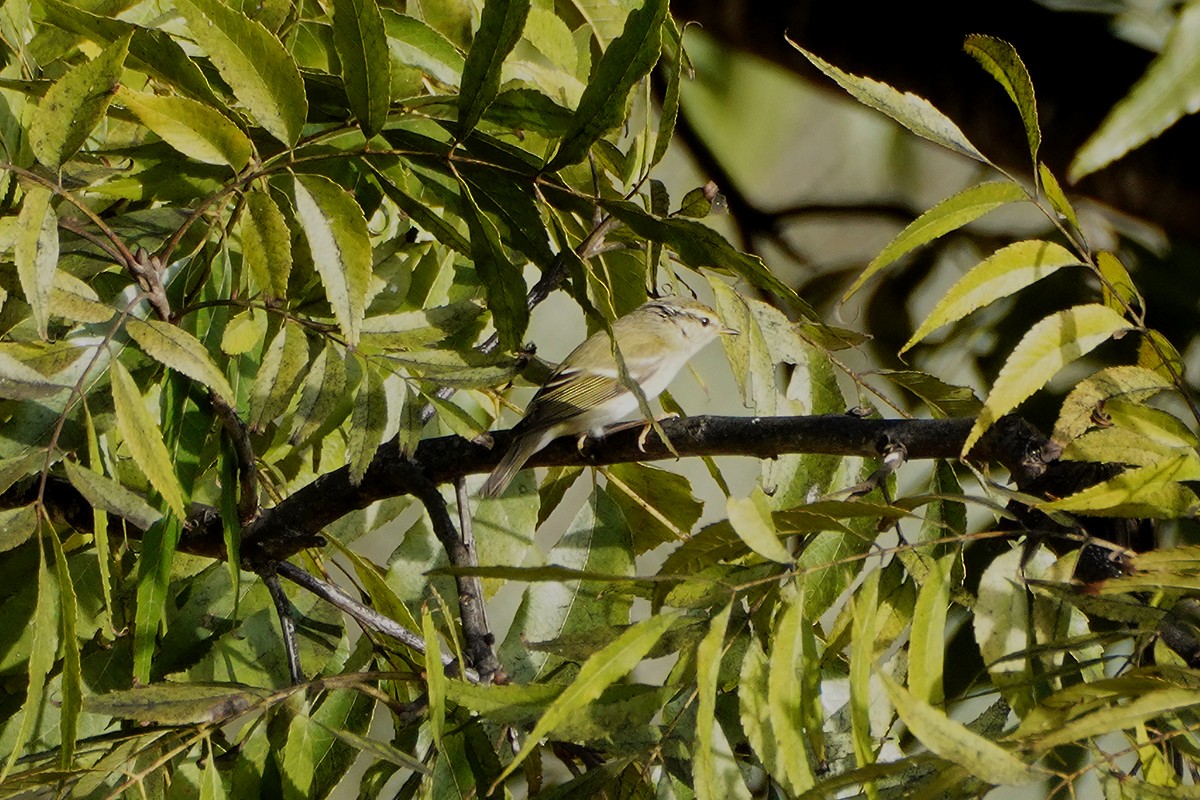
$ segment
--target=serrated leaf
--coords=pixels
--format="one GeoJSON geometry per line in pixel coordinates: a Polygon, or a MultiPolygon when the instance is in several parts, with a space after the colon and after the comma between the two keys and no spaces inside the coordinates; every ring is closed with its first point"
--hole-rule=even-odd
{"type": "Polygon", "coordinates": [[[795,560],[780,540],[780,536],[774,525],[767,497],[760,487],[756,486],[748,497],[744,498],[729,497],[727,501],[726,514],[738,535],[749,548],[759,555],[769,560],[786,564],[795,560]]]}
{"type": "Polygon", "coordinates": [[[280,299],[287,297],[288,281],[292,267],[292,250],[291,239],[284,216],[267,191],[251,191],[246,194],[247,215],[243,216],[241,225],[243,256],[255,281],[263,292],[269,297],[280,299]]]}
{"type": "Polygon", "coordinates": [[[298,140],[308,112],[308,103],[301,75],[291,55],[277,38],[259,22],[249,19],[236,8],[217,0],[180,0],[177,5],[198,45],[205,51],[242,106],[268,133],[290,148],[298,140]]]}
{"type": "Polygon", "coordinates": [[[1130,325],[1121,315],[1103,305],[1093,304],[1065,309],[1041,320],[1030,329],[1007,359],[962,449],[964,457],[987,429],[999,419],[1039,389],[1064,367],[1130,325]]]}
{"type": "Polygon", "coordinates": [[[113,96],[112,89],[119,84],[132,33],[127,34],[109,46],[92,61],[73,67],[54,83],[41,99],[31,121],[29,131],[29,145],[40,162],[55,171],[74,154],[87,139],[93,129],[104,117],[113,96]]]}
{"type": "Polygon", "coordinates": [[[230,320],[222,334],[221,350],[228,355],[240,355],[248,352],[259,344],[265,336],[267,325],[267,311],[260,309],[249,308],[239,313],[230,320]]]}
{"type": "Polygon", "coordinates": [[[987,783],[995,785],[1025,785],[1038,779],[1039,774],[1008,750],[959,723],[948,718],[944,713],[913,697],[886,673],[880,673],[880,677],[901,719],[920,742],[938,755],[956,764],[987,783]]]}
{"type": "Polygon", "coordinates": [[[541,739],[586,705],[600,696],[604,689],[624,676],[640,663],[650,650],[674,623],[679,614],[673,613],[661,613],[631,626],[614,641],[590,657],[581,667],[576,677],[549,706],[526,739],[521,749],[495,780],[497,785],[514,771],[540,744],[541,739]]]}
{"type": "Polygon", "coordinates": [[[1008,181],[993,181],[969,187],[935,205],[907,226],[872,260],[842,297],[842,302],[846,302],[871,278],[890,264],[918,247],[960,228],[1005,205],[1027,199],[1025,192],[1018,184],[1008,181]]]}
{"type": "Polygon", "coordinates": [[[650,70],[658,60],[661,49],[661,31],[668,7],[668,0],[646,0],[643,6],[628,13],[622,33],[608,45],[596,66],[591,79],[581,97],[570,126],[564,134],[557,150],[546,166],[546,171],[554,171],[583,160],[591,146],[603,135],[619,126],[625,118],[625,101],[630,91],[650,70]]]}
{"type": "Polygon", "coordinates": [[[68,460],[64,460],[63,464],[70,482],[93,507],[124,518],[143,531],[147,530],[162,516],[141,497],[110,478],[68,460]]]}
{"type": "Polygon", "coordinates": [[[1101,251],[1096,254],[1096,264],[1102,280],[1101,289],[1104,303],[1118,313],[1124,313],[1128,307],[1145,306],[1126,268],[1114,253],[1107,251],[1101,251]]]}
{"type": "Polygon", "coordinates": [[[33,399],[51,396],[67,387],[63,384],[49,379],[33,368],[7,352],[0,351],[0,398],[20,400],[33,399]]]}
{"type": "MultiPolygon", "coordinates": [[[[876,569],[868,573],[853,598],[852,613],[849,676],[851,734],[856,763],[861,769],[875,762],[875,745],[871,732],[870,705],[870,682],[874,668],[879,602],[880,570],[876,569]]],[[[876,793],[868,789],[868,797],[876,793]]]]}
{"type": "Polygon", "coordinates": [[[317,721],[313,721],[318,725],[343,741],[356,751],[368,754],[373,757],[419,773],[427,775],[431,773],[430,768],[419,760],[400,750],[390,743],[376,738],[365,737],[350,731],[338,728],[330,728],[317,721]]]}
{"type": "Polygon", "coordinates": [[[428,607],[423,605],[421,618],[422,628],[422,637],[425,643],[424,662],[429,714],[430,732],[434,746],[441,749],[445,726],[446,708],[446,689],[447,679],[441,659],[440,643],[435,625],[428,607]]]}
{"type": "Polygon", "coordinates": [[[211,107],[185,97],[137,92],[122,86],[117,90],[116,99],[137,117],[140,122],[181,153],[204,163],[229,166],[239,172],[248,162],[252,153],[252,144],[243,132],[225,116],[211,107]]]}
{"type": "Polygon", "coordinates": [[[459,97],[458,134],[460,140],[472,131],[498,92],[501,78],[501,65],[520,39],[530,7],[530,0],[494,0],[485,4],[481,13],[480,26],[476,32],[463,67],[459,97]]]}
{"type": "Polygon", "coordinates": [[[308,363],[308,341],[303,329],[298,325],[285,322],[266,350],[250,393],[250,410],[249,425],[253,431],[263,431],[272,421],[286,410],[300,384],[308,363]]]}
{"type": "Polygon", "coordinates": [[[697,691],[697,711],[695,727],[695,746],[692,770],[697,800],[723,800],[727,798],[750,798],[750,794],[716,717],[716,707],[719,671],[723,653],[724,639],[733,605],[726,605],[724,609],[711,620],[708,632],[696,649],[697,691]]]}
{"type": "Polygon", "coordinates": [[[942,681],[944,670],[944,657],[946,645],[946,621],[949,602],[951,569],[956,554],[952,553],[933,561],[917,596],[910,639],[908,687],[914,698],[934,706],[940,706],[945,702],[942,681]]]}
{"type": "Polygon", "coordinates": [[[1038,171],[1043,193],[1055,211],[1070,223],[1075,230],[1079,230],[1080,225],[1077,213],[1067,197],[1054,173],[1043,163],[1039,163],[1038,171]]]}
{"type": "Polygon", "coordinates": [[[757,640],[751,637],[744,655],[739,677],[737,692],[741,725],[751,747],[760,760],[767,773],[773,776],[778,775],[779,766],[778,755],[778,743],[772,728],[768,694],[768,661],[757,640]]]}
{"type": "Polygon", "coordinates": [[[982,404],[970,387],[952,385],[926,373],[910,370],[879,370],[878,374],[914,394],[929,406],[935,418],[948,418],[960,416],[973,416],[977,414],[982,404]]]}
{"type": "Polygon", "coordinates": [[[1089,515],[1164,518],[1192,516],[1200,509],[1200,498],[1179,482],[1200,480],[1200,461],[1195,454],[1190,452],[1162,462],[1126,471],[1110,479],[1059,500],[1039,504],[1040,508],[1053,511],[1070,511],[1089,515]]]}
{"type": "Polygon", "coordinates": [[[325,346],[312,363],[302,389],[299,404],[295,413],[292,432],[289,438],[293,445],[299,445],[308,441],[325,422],[329,414],[342,398],[347,383],[344,357],[332,342],[327,341],[325,346]]]}
{"type": "Polygon", "coordinates": [[[371,247],[367,225],[362,209],[350,194],[327,178],[316,175],[297,175],[293,183],[297,212],[328,299],[348,347],[353,347],[358,344],[372,269],[371,247]]]}
{"type": "Polygon", "coordinates": [[[1134,403],[1144,402],[1165,390],[1172,388],[1170,380],[1156,371],[1134,366],[1118,366],[1102,370],[1077,384],[1064,401],[1052,435],[1055,440],[1063,443],[1071,441],[1084,433],[1092,424],[1093,417],[1102,403],[1114,398],[1134,403]]]}
{"type": "Polygon", "coordinates": [[[27,505],[10,508],[0,509],[0,553],[10,550],[26,542],[38,528],[38,512],[36,504],[32,503],[27,505]]]}
{"type": "Polygon", "coordinates": [[[1068,170],[1068,178],[1073,183],[1096,171],[1160,134],[1182,117],[1200,110],[1200,6],[1186,3],[1180,12],[1162,50],[1136,84],[1113,108],[1097,130],[1079,149],[1068,170]]]}
{"type": "Polygon", "coordinates": [[[272,694],[269,690],[249,686],[193,682],[185,683],[162,682],[141,687],[88,696],[83,703],[85,712],[141,722],[155,722],[165,725],[183,725],[228,720],[252,708],[272,694]]]}
{"type": "Polygon", "coordinates": [[[779,617],[771,644],[767,682],[770,725],[776,738],[779,773],[776,777],[788,787],[793,795],[798,795],[811,788],[816,782],[804,738],[804,703],[801,675],[805,669],[816,669],[815,654],[811,650],[812,635],[804,629],[809,623],[804,618],[804,594],[800,592],[789,600],[779,617]]]}
{"type": "Polygon", "coordinates": [[[61,666],[61,692],[59,730],[61,739],[59,761],[63,769],[71,769],[74,765],[74,758],[78,728],[78,718],[82,702],[82,681],[80,647],[78,627],[79,605],[74,581],[62,543],[57,532],[50,529],[49,538],[54,555],[56,581],[59,591],[61,666]]]}
{"type": "Polygon", "coordinates": [[[1165,685],[1161,688],[1145,691],[1123,703],[1107,703],[1097,706],[1089,704],[1096,709],[1065,722],[1042,735],[1032,735],[1020,736],[1021,728],[1015,733],[1039,751],[1045,752],[1054,747],[1130,728],[1171,711],[1196,706],[1200,701],[1200,692],[1192,688],[1182,688],[1165,685]]]}
{"type": "Polygon", "coordinates": [[[1015,49],[1010,43],[994,37],[972,33],[965,39],[964,48],[1005,90],[1017,107],[1023,122],[1032,160],[1036,165],[1041,138],[1034,88],[1026,67],[1015,49]]]}
{"type": "Polygon", "coordinates": [[[236,401],[236,397],[228,381],[212,360],[203,344],[191,334],[175,325],[159,320],[147,320],[128,319],[126,323],[126,331],[145,353],[166,366],[203,384],[232,406],[236,401]]]}
{"type": "Polygon", "coordinates": [[[389,110],[391,83],[389,49],[382,15],[375,0],[334,0],[332,26],[333,40],[340,65],[340,70],[349,105],[366,135],[370,137],[382,129],[389,110]]]}
{"type": "Polygon", "coordinates": [[[693,494],[691,485],[687,478],[676,473],[642,464],[632,462],[608,467],[610,486],[609,494],[616,503],[634,535],[633,539],[634,551],[638,554],[647,552],[666,542],[686,541],[703,511],[703,505],[693,494]]]}
{"type": "Polygon", "coordinates": [[[930,314],[899,352],[903,353],[939,327],[961,319],[976,310],[1000,298],[1008,296],[1052,274],[1061,267],[1080,264],[1079,259],[1060,245],[1050,242],[1031,240],[1007,245],[974,267],[947,291],[930,314]]]}
{"type": "Polygon", "coordinates": [[[350,483],[356,486],[360,483],[374,457],[377,448],[381,444],[387,421],[387,399],[382,378],[377,370],[367,366],[364,378],[357,391],[347,445],[347,456],[350,469],[350,483]]]}
{"type": "Polygon", "coordinates": [[[86,323],[107,323],[116,313],[115,309],[99,301],[98,295],[88,284],[64,271],[58,269],[54,274],[50,298],[50,311],[52,315],[74,321],[86,323]]]}
{"type": "Polygon", "coordinates": [[[821,71],[831,78],[860,102],[885,114],[915,134],[960,154],[987,164],[992,163],[976,149],[954,123],[925,99],[908,92],[902,93],[888,85],[871,79],[846,73],[809,52],[788,38],[787,41],[821,71]]]}
{"type": "Polygon", "coordinates": [[[475,325],[483,312],[482,308],[474,302],[462,301],[439,307],[369,317],[364,320],[361,330],[364,343],[388,349],[414,349],[434,345],[475,325]]]}
{"type": "Polygon", "coordinates": [[[465,181],[460,181],[464,216],[470,231],[471,254],[476,271],[487,295],[488,307],[500,339],[501,348],[510,352],[521,348],[524,333],[528,325],[529,313],[526,297],[526,286],[520,268],[509,259],[502,246],[496,228],[480,209],[465,181]]]}
{"type": "Polygon", "coordinates": [[[400,63],[420,70],[439,82],[450,86],[457,87],[465,65],[464,57],[447,38],[421,20],[400,14],[389,8],[382,9],[388,47],[391,53],[400,63]]]}
{"type": "Polygon", "coordinates": [[[52,194],[50,190],[39,185],[27,186],[17,219],[17,236],[13,246],[13,256],[22,290],[29,305],[40,336],[46,340],[50,306],[50,298],[59,259],[58,219],[51,203],[52,194]]]}
{"type": "Polygon", "coordinates": [[[111,388],[118,428],[126,445],[135,462],[152,485],[162,496],[174,514],[181,520],[186,516],[184,494],[163,439],[162,433],[157,420],[151,416],[131,375],[119,361],[113,360],[110,364],[111,388]]]}

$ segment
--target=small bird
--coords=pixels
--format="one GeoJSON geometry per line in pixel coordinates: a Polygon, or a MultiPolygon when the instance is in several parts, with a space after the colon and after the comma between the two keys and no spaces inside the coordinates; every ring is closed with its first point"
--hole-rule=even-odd
{"type": "MultiPolygon", "coordinates": [[[[639,408],[636,395],[621,381],[609,334],[602,330],[593,334],[568,355],[532,399],[524,416],[513,429],[514,438],[508,450],[484,483],[481,496],[492,498],[500,495],[529,458],[559,436],[587,434],[600,436],[607,425],[625,419],[639,408]]],[[[711,308],[690,298],[670,297],[649,301],[613,322],[612,333],[630,378],[638,384],[649,401],[661,393],[689,359],[721,334],[739,333],[723,325],[711,308]]]]}

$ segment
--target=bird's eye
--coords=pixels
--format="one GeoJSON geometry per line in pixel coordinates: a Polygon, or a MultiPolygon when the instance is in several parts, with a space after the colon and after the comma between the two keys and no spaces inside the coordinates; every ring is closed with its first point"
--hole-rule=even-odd
{"type": "Polygon", "coordinates": [[[709,318],[705,317],[701,317],[700,322],[702,326],[707,327],[710,323],[710,322],[709,318]]]}

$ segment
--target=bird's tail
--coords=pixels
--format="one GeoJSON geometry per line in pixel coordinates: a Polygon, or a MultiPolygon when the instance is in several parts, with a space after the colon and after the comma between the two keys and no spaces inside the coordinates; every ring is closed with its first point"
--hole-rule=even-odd
{"type": "Polygon", "coordinates": [[[548,431],[531,431],[516,438],[500,461],[487,478],[479,494],[485,498],[495,498],[502,494],[529,458],[545,446],[554,435],[548,431]]]}

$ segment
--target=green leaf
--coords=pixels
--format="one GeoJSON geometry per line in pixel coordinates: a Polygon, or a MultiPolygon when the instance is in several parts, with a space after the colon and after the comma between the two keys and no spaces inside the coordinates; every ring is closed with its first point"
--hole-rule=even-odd
{"type": "Polygon", "coordinates": [[[751,637],[742,662],[737,689],[741,726],[754,753],[759,757],[766,772],[773,776],[780,776],[778,742],[773,730],[768,693],[768,661],[756,638],[751,637]]]}
{"type": "Polygon", "coordinates": [[[1186,4],[1182,8],[1161,52],[1126,96],[1115,105],[1097,130],[1077,152],[1068,170],[1069,181],[1075,182],[1096,171],[1160,134],[1186,114],[1195,113],[1200,103],[1200,5],[1186,4]]]}
{"type": "Polygon", "coordinates": [[[546,171],[554,171],[583,160],[591,147],[600,137],[621,125],[626,116],[626,100],[630,91],[651,69],[658,60],[661,49],[661,33],[668,6],[667,0],[646,0],[643,6],[629,13],[623,31],[604,51],[581,97],[570,126],[564,135],[555,154],[546,165],[546,171]]]}
{"type": "Polygon", "coordinates": [[[421,20],[400,14],[389,8],[383,8],[382,13],[390,53],[400,63],[420,70],[439,82],[451,86],[457,87],[464,69],[465,61],[462,55],[447,38],[421,20]]]}
{"type": "Polygon", "coordinates": [[[480,26],[475,34],[462,71],[459,99],[458,133],[460,140],[472,131],[498,92],[501,78],[501,65],[520,39],[530,7],[530,0],[494,0],[485,4],[481,13],[480,26]]]}
{"type": "Polygon", "coordinates": [[[976,149],[954,123],[925,99],[911,93],[901,93],[889,85],[867,78],[846,73],[802,48],[789,38],[789,43],[822,72],[831,78],[860,102],[887,115],[915,134],[960,154],[987,164],[992,163],[976,149]]]}
{"type": "Polygon", "coordinates": [[[767,497],[761,488],[756,486],[747,498],[728,498],[726,506],[727,517],[740,538],[757,554],[769,560],[785,564],[793,563],[794,558],[780,540],[780,536],[774,525],[767,497]]]}
{"type": "Polygon", "coordinates": [[[1070,202],[1053,172],[1043,163],[1039,163],[1038,172],[1043,192],[1051,207],[1076,230],[1080,230],[1080,223],[1076,211],[1070,202]]]}
{"type": "Polygon", "coordinates": [[[63,464],[70,482],[93,507],[122,517],[143,531],[147,530],[163,516],[149,505],[145,499],[108,477],[68,460],[64,460],[63,464]]]}
{"type": "Polygon", "coordinates": [[[173,513],[181,520],[186,517],[184,493],[163,440],[158,421],[150,414],[134,381],[124,366],[116,359],[110,363],[111,388],[118,428],[134,461],[153,486],[162,496],[173,513]]]}
{"type": "Polygon", "coordinates": [[[640,663],[649,651],[675,622],[679,614],[671,613],[660,613],[631,626],[614,641],[591,657],[581,666],[577,676],[550,705],[526,738],[523,746],[496,780],[497,785],[511,774],[540,744],[541,739],[599,696],[610,685],[624,676],[640,663]]]}
{"type": "Polygon", "coordinates": [[[610,466],[607,471],[610,483],[609,494],[620,509],[633,535],[634,552],[640,555],[668,542],[686,541],[703,511],[703,504],[693,496],[691,485],[687,478],[677,473],[638,463],[632,462],[610,466]]]}
{"type": "Polygon", "coordinates": [[[230,166],[236,171],[243,169],[250,159],[253,147],[246,135],[224,115],[209,106],[185,97],[136,92],[123,86],[117,89],[116,99],[133,113],[141,123],[181,153],[204,163],[230,166]]]}
{"type": "Polygon", "coordinates": [[[377,370],[368,365],[365,370],[364,380],[357,390],[347,446],[347,456],[350,469],[350,483],[356,486],[361,482],[382,440],[387,421],[387,400],[382,378],[377,370]]]}
{"type": "Polygon", "coordinates": [[[787,786],[793,795],[798,795],[815,786],[815,777],[805,742],[804,731],[805,718],[802,675],[806,669],[818,670],[813,649],[813,637],[804,616],[804,594],[802,590],[791,598],[779,616],[771,646],[767,681],[770,727],[776,738],[779,773],[776,777],[787,786]]]}
{"type": "Polygon", "coordinates": [[[1032,160],[1036,165],[1041,138],[1034,88],[1026,67],[1015,49],[1010,43],[994,37],[972,33],[965,39],[964,48],[967,53],[977,60],[990,75],[1000,83],[1017,107],[1023,121],[1032,160]]]}
{"type": "Polygon", "coordinates": [[[974,267],[947,291],[924,322],[901,349],[901,354],[939,327],[963,318],[972,312],[1000,298],[1008,296],[1053,273],[1063,266],[1078,265],[1080,260],[1060,245],[1038,240],[1030,240],[1007,245],[974,267]]]}
{"type": "Polygon", "coordinates": [[[59,629],[59,611],[57,603],[57,594],[48,568],[44,548],[38,546],[37,587],[35,606],[28,622],[33,634],[28,664],[28,684],[22,707],[21,722],[15,738],[11,743],[12,750],[0,773],[1,784],[24,751],[25,746],[36,727],[38,717],[44,712],[43,699],[50,672],[54,665],[58,648],[56,633],[59,629]]]}
{"type": "Polygon", "coordinates": [[[66,388],[65,384],[49,379],[31,366],[8,352],[0,350],[0,398],[20,400],[40,398],[51,396],[66,388]]]}
{"type": "Polygon", "coordinates": [[[750,793],[742,777],[733,753],[716,717],[716,710],[719,670],[722,661],[724,640],[732,608],[731,603],[711,620],[709,631],[696,649],[697,693],[697,707],[695,729],[695,746],[692,770],[697,800],[715,800],[727,798],[750,798],[750,793]]]}
{"type": "MultiPolygon", "coordinates": [[[[674,21],[669,16],[664,19],[663,58],[661,62],[666,81],[660,108],[660,112],[653,153],[650,162],[652,166],[658,164],[666,153],[674,136],[680,105],[680,93],[686,55],[683,44],[682,35],[674,21]]],[[[687,196],[681,204],[681,210],[689,206],[687,196]]],[[[705,210],[700,216],[706,216],[709,211],[705,210]]],[[[706,203],[711,209],[711,203],[705,198],[706,203]]]]}
{"type": "Polygon", "coordinates": [[[357,346],[365,311],[366,297],[372,272],[372,257],[367,225],[362,209],[352,196],[328,178],[315,175],[297,175],[293,184],[297,213],[325,291],[348,347],[357,346]]]}
{"type": "Polygon", "coordinates": [[[203,344],[192,335],[175,325],[158,320],[143,321],[129,318],[126,323],[126,331],[144,352],[166,366],[203,384],[232,406],[236,401],[236,396],[228,381],[212,360],[203,344]]]}
{"type": "Polygon", "coordinates": [[[113,96],[113,90],[120,82],[124,62],[128,52],[131,34],[127,34],[109,46],[92,61],[73,67],[53,84],[41,99],[30,123],[29,134],[29,145],[40,162],[50,169],[56,170],[82,146],[95,126],[104,118],[113,96]]]}
{"type": "Polygon", "coordinates": [[[930,568],[917,596],[910,639],[908,687],[915,699],[933,706],[940,706],[944,703],[943,680],[946,642],[946,623],[950,592],[950,581],[953,562],[958,555],[952,552],[939,559],[926,561],[930,568]]]}
{"type": "Polygon", "coordinates": [[[341,728],[332,728],[314,720],[316,724],[349,745],[353,750],[367,754],[373,757],[425,775],[430,774],[429,767],[419,760],[400,750],[390,743],[376,738],[369,738],[341,728]]]}
{"type": "Polygon", "coordinates": [[[60,247],[57,216],[51,202],[52,194],[50,190],[39,185],[29,185],[17,219],[17,236],[13,246],[13,257],[23,293],[31,308],[33,318],[40,336],[46,340],[50,306],[50,299],[58,264],[60,247]]]}
{"type": "Polygon", "coordinates": [[[332,27],[334,45],[338,55],[340,71],[350,107],[366,135],[370,137],[382,129],[389,111],[391,82],[389,52],[383,17],[375,0],[334,0],[332,27]]]}
{"type": "Polygon", "coordinates": [[[1164,684],[1163,688],[1146,691],[1121,704],[1107,703],[1097,707],[1093,704],[1084,707],[1096,709],[1068,721],[1043,735],[1021,736],[1022,731],[1018,729],[1017,734],[1042,753],[1061,745],[1131,728],[1172,711],[1193,707],[1200,703],[1200,692],[1192,688],[1179,688],[1164,684]]]}
{"type": "Polygon", "coordinates": [[[1040,321],[1030,329],[1007,359],[962,449],[964,456],[991,425],[1039,389],[1064,367],[1130,325],[1121,315],[1102,305],[1093,304],[1070,308],[1051,315],[1040,321]]]}
{"type": "Polygon", "coordinates": [[[1084,433],[1093,423],[1093,416],[1108,400],[1119,399],[1132,403],[1142,403],[1165,390],[1172,389],[1172,383],[1157,371],[1134,366],[1118,366],[1102,370],[1077,384],[1064,401],[1052,435],[1056,441],[1069,442],[1084,433]]]}
{"type": "Polygon", "coordinates": [[[259,346],[265,336],[267,327],[267,313],[264,309],[249,308],[237,314],[230,320],[222,334],[221,345],[221,350],[228,355],[242,355],[259,346]]]}
{"type": "Polygon", "coordinates": [[[638,236],[653,241],[661,241],[677,253],[684,264],[692,268],[709,267],[724,270],[743,278],[753,285],[774,293],[804,316],[813,320],[820,319],[815,311],[797,295],[794,289],[774,275],[760,258],[742,252],[735,248],[716,230],[694,220],[678,218],[660,218],[649,214],[632,202],[610,200],[601,202],[602,208],[619,220],[638,236]]]}
{"type": "Polygon", "coordinates": [[[116,312],[112,307],[99,301],[98,295],[88,284],[64,271],[58,270],[54,274],[50,297],[50,314],[72,321],[87,323],[105,323],[112,319],[116,312]]]}
{"type": "Polygon", "coordinates": [[[323,349],[312,363],[302,389],[289,440],[295,446],[309,441],[325,423],[329,415],[342,399],[347,382],[344,356],[333,342],[327,340],[323,349]]]}
{"type": "Polygon", "coordinates": [[[993,181],[972,186],[938,203],[907,226],[869,263],[842,298],[845,303],[873,276],[895,261],[918,247],[956,230],[1007,204],[1027,199],[1025,192],[1018,184],[1008,181],[993,181]]]}
{"type": "Polygon", "coordinates": [[[995,785],[1025,785],[1038,779],[1039,774],[1008,750],[959,723],[948,718],[944,713],[913,697],[885,672],[878,673],[901,719],[918,740],[936,754],[956,764],[987,783],[995,785]]]}
{"type": "Polygon", "coordinates": [[[263,355],[250,395],[250,411],[249,424],[252,431],[262,432],[275,418],[284,413],[298,388],[308,365],[308,341],[303,329],[298,325],[285,322],[263,355]]]}
{"type": "Polygon", "coordinates": [[[115,691],[87,697],[84,702],[84,711],[140,722],[156,722],[163,725],[183,725],[221,721],[231,719],[251,709],[271,695],[269,690],[249,686],[195,682],[183,683],[162,682],[126,690],[115,691]]]}
{"type": "MultiPolygon", "coordinates": [[[[871,733],[870,703],[871,697],[870,680],[875,668],[875,645],[879,612],[879,594],[880,570],[876,569],[869,572],[853,598],[849,674],[851,734],[856,763],[861,768],[875,763],[875,743],[871,733]]],[[[867,788],[868,797],[877,794],[872,786],[867,788]]]]}
{"type": "Polygon", "coordinates": [[[1104,304],[1119,313],[1125,313],[1127,308],[1144,307],[1144,303],[1126,268],[1116,255],[1108,251],[1099,251],[1095,256],[1097,268],[1101,278],[1101,291],[1104,304]]]}
{"type": "Polygon", "coordinates": [[[520,349],[529,318],[529,311],[526,298],[526,286],[520,268],[509,259],[504,250],[495,227],[479,208],[466,182],[459,181],[464,203],[462,210],[470,231],[471,253],[475,269],[487,295],[488,306],[503,349],[510,352],[520,349]]]}
{"type": "Polygon", "coordinates": [[[0,553],[11,550],[27,541],[37,529],[38,523],[38,512],[36,503],[11,508],[0,509],[0,553]]]}
{"type": "Polygon", "coordinates": [[[948,418],[962,416],[976,416],[982,404],[970,387],[949,384],[935,377],[922,372],[911,370],[877,370],[878,374],[915,395],[928,405],[934,418],[948,418]]]}
{"type": "Polygon", "coordinates": [[[78,624],[79,607],[75,584],[67,558],[57,532],[51,530],[49,537],[54,554],[56,578],[58,586],[61,623],[60,642],[62,651],[61,686],[61,712],[59,727],[61,735],[60,754],[60,764],[63,769],[71,769],[74,765],[75,746],[78,733],[78,717],[82,702],[82,681],[78,624]]]}
{"type": "Polygon", "coordinates": [[[1126,471],[1110,479],[1059,500],[1039,504],[1039,508],[1054,511],[1069,511],[1091,515],[1157,518],[1192,517],[1200,508],[1200,498],[1179,482],[1200,480],[1200,459],[1192,452],[1186,452],[1172,459],[1126,471]]]}
{"type": "Polygon", "coordinates": [[[268,191],[252,191],[245,194],[247,213],[242,217],[241,230],[243,256],[251,274],[262,291],[269,297],[280,299],[287,298],[288,279],[292,268],[292,252],[291,237],[282,213],[268,191]]]}
{"type": "Polygon", "coordinates": [[[272,136],[289,148],[299,139],[308,112],[308,103],[301,75],[290,53],[268,29],[220,0],[180,0],[176,5],[186,20],[190,31],[196,42],[207,54],[246,112],[272,136]]]}
{"type": "Polygon", "coordinates": [[[429,712],[430,732],[435,747],[441,748],[445,727],[446,705],[446,689],[447,679],[441,659],[441,650],[437,631],[431,614],[427,606],[423,606],[421,619],[422,627],[422,634],[425,644],[424,663],[429,712]]]}
{"type": "Polygon", "coordinates": [[[1030,609],[1031,597],[1023,579],[1022,552],[1020,548],[1012,548],[991,561],[981,577],[974,612],[973,627],[980,654],[992,679],[1005,692],[1004,697],[1022,714],[1028,711],[1032,700],[1027,687],[1033,679],[1029,648],[1034,644],[1030,609]]]}

